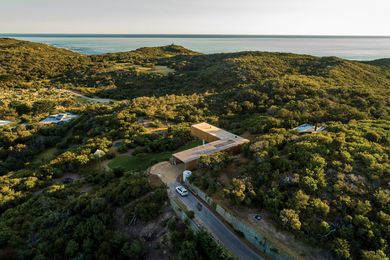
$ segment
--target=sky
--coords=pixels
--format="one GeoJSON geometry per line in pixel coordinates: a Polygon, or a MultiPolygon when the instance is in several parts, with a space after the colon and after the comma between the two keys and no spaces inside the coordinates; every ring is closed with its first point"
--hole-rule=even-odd
{"type": "Polygon", "coordinates": [[[255,34],[278,35],[377,35],[390,36],[390,0],[0,0],[0,33],[85,33],[122,34],[255,34]]]}

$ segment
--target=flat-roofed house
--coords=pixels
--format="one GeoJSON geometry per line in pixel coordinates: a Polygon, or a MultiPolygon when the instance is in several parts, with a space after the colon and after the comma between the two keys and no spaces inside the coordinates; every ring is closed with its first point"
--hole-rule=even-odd
{"type": "Polygon", "coordinates": [[[295,128],[292,129],[302,134],[309,133],[316,133],[321,132],[325,130],[325,128],[324,126],[320,126],[309,124],[306,123],[306,124],[301,125],[295,128]]]}
{"type": "Polygon", "coordinates": [[[228,151],[235,152],[239,152],[242,145],[250,141],[246,139],[209,124],[207,123],[199,123],[191,126],[191,134],[195,137],[204,141],[203,145],[197,147],[173,154],[171,161],[174,164],[180,163],[184,163],[186,169],[195,169],[197,166],[197,162],[199,158],[203,155],[211,154],[222,151],[228,151]]]}
{"type": "Polygon", "coordinates": [[[60,114],[51,115],[44,119],[45,120],[40,121],[41,124],[62,124],[67,123],[79,117],[79,115],[77,115],[69,113],[58,113],[60,114]]]}

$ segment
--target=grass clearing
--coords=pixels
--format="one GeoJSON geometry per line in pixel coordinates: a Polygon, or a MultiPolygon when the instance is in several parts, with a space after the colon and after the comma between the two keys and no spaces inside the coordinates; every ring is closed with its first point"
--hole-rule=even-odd
{"type": "Polygon", "coordinates": [[[171,73],[175,73],[175,70],[170,68],[166,66],[156,65],[151,67],[147,67],[141,66],[137,65],[139,66],[134,66],[137,72],[142,73],[156,73],[161,74],[165,76],[171,73]]]}
{"type": "Polygon", "coordinates": [[[166,66],[161,65],[143,66],[139,65],[135,65],[131,63],[116,63],[111,66],[105,69],[104,72],[121,71],[135,70],[139,73],[156,73],[161,74],[165,76],[171,73],[175,73],[175,70],[166,66]]]}
{"type": "Polygon", "coordinates": [[[138,154],[133,156],[120,155],[115,157],[115,158],[107,164],[112,169],[119,167],[123,168],[126,171],[141,171],[145,170],[149,167],[156,163],[164,161],[169,160],[173,153],[181,151],[195,147],[203,143],[197,139],[193,141],[189,142],[181,147],[175,151],[170,151],[159,153],[138,154]]]}

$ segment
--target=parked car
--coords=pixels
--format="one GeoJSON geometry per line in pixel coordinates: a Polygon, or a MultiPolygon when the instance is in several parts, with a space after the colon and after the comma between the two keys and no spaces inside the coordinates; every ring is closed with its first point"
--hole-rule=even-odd
{"type": "Polygon", "coordinates": [[[178,186],[175,188],[178,193],[183,197],[188,195],[188,193],[187,189],[182,186],[178,186]]]}

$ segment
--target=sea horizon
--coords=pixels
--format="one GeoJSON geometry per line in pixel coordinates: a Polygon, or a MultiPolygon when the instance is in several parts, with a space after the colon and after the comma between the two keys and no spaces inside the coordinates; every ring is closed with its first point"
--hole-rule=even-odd
{"type": "Polygon", "coordinates": [[[231,34],[86,34],[34,33],[0,33],[0,37],[16,38],[17,39],[48,44],[59,48],[63,48],[88,55],[96,55],[108,53],[131,51],[143,47],[153,47],[164,46],[172,44],[180,45],[184,47],[201,53],[208,54],[225,53],[247,51],[257,51],[290,53],[310,55],[320,57],[334,56],[351,60],[373,60],[385,58],[390,58],[390,36],[326,35],[249,35],[239,34],[235,35],[231,34]]]}
{"type": "Polygon", "coordinates": [[[6,37],[64,37],[77,38],[81,37],[90,38],[100,37],[115,38],[170,38],[174,37],[183,38],[390,38],[390,35],[315,35],[293,34],[134,34],[128,33],[121,34],[113,33],[115,34],[105,33],[0,33],[1,37],[5,36],[6,37]]]}

